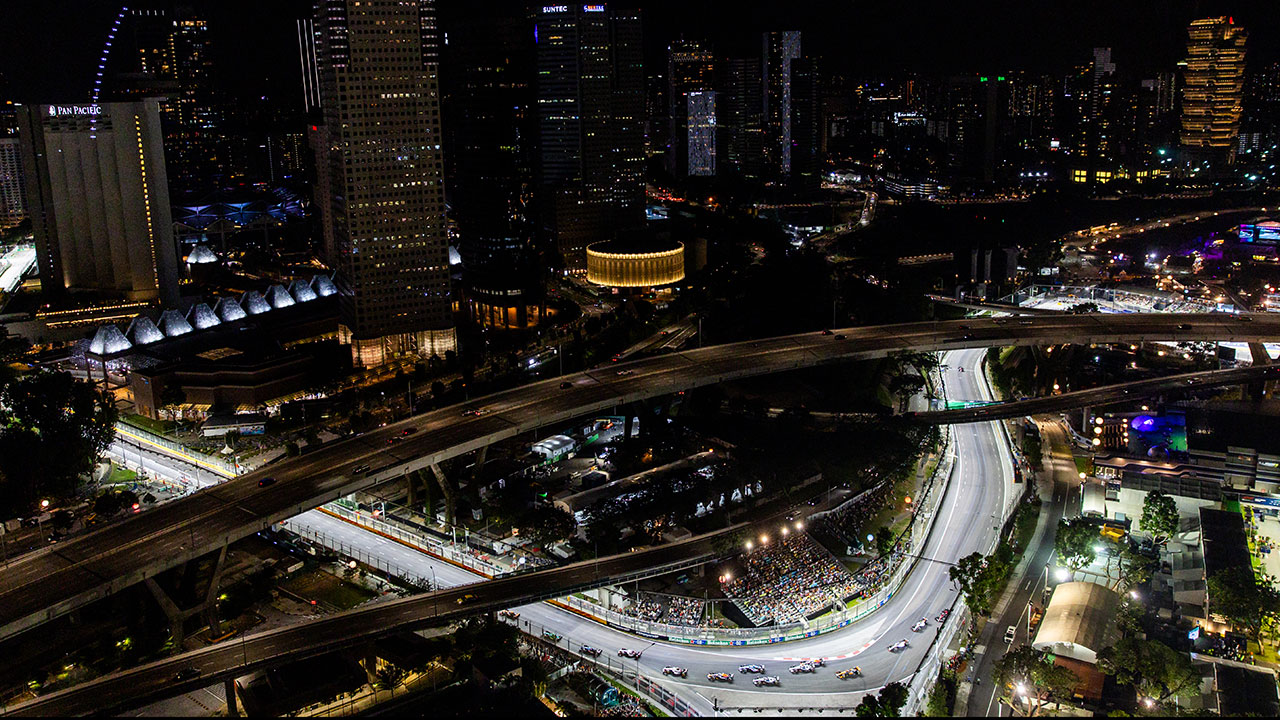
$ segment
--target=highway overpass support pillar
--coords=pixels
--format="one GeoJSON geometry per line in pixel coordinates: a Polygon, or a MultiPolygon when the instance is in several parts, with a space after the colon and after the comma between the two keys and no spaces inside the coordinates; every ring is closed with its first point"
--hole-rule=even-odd
{"type": "Polygon", "coordinates": [[[446,507],[446,523],[452,526],[455,521],[456,495],[453,487],[438,463],[433,463],[429,466],[444,496],[446,507]]]}
{"type": "Polygon", "coordinates": [[[229,678],[224,681],[224,693],[226,697],[227,709],[227,717],[235,717],[239,716],[236,693],[236,686],[234,678],[229,678]]]}
{"type": "Polygon", "coordinates": [[[482,477],[483,468],[487,459],[487,453],[490,446],[486,445],[476,449],[473,470],[472,479],[477,482],[481,481],[482,477]]]}
{"type": "MultiPolygon", "coordinates": [[[[202,601],[193,607],[181,610],[177,604],[159,584],[154,577],[147,578],[144,583],[158,603],[171,625],[171,639],[176,647],[181,648],[185,639],[185,622],[192,616],[205,611],[211,636],[221,634],[217,614],[216,600],[221,574],[225,565],[227,546],[223,545],[218,551],[210,575],[209,584],[202,601]]],[[[192,562],[199,562],[198,558],[192,562]]]]}

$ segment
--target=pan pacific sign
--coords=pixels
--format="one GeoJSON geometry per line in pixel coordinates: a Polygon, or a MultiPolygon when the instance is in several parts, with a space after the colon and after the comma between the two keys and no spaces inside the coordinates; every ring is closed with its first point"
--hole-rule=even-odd
{"type": "Polygon", "coordinates": [[[100,105],[50,105],[48,108],[48,116],[53,117],[80,116],[99,116],[102,111],[100,105]]]}

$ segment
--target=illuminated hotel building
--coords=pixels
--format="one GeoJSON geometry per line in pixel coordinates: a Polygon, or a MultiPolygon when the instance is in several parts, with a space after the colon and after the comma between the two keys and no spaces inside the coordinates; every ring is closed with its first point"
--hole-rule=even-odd
{"type": "Polygon", "coordinates": [[[317,0],[315,21],[324,123],[313,137],[328,190],[323,198],[317,192],[316,205],[325,216],[325,246],[332,249],[341,295],[340,339],[352,345],[353,363],[364,368],[382,364],[401,354],[442,355],[456,346],[452,316],[444,201],[435,4],[433,0],[317,0]]]}
{"type": "Polygon", "coordinates": [[[586,253],[588,282],[614,288],[656,288],[677,283],[685,278],[684,244],[676,241],[660,237],[649,239],[623,238],[595,243],[588,247],[586,253]]]}
{"type": "Polygon", "coordinates": [[[1233,162],[1242,109],[1242,95],[1244,80],[1246,31],[1235,24],[1231,16],[1194,20],[1188,28],[1187,58],[1183,69],[1184,83],[1181,124],[1181,144],[1189,166],[1203,161],[1233,162]]]}
{"type": "Polygon", "coordinates": [[[86,105],[34,105],[20,107],[20,131],[28,199],[43,290],[49,299],[57,300],[66,291],[92,291],[129,300],[159,300],[170,306],[178,301],[177,259],[172,234],[171,214],[158,100],[149,99],[140,101],[86,105]]]}
{"type": "Polygon", "coordinates": [[[16,137],[0,137],[0,230],[18,225],[27,217],[26,206],[26,193],[19,141],[16,137]]]}

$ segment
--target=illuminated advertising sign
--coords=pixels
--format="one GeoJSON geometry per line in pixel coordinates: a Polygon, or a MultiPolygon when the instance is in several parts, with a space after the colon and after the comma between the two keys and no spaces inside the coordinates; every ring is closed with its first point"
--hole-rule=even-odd
{"type": "Polygon", "coordinates": [[[568,6],[564,5],[556,5],[554,6],[543,6],[541,11],[545,14],[546,13],[563,13],[568,11],[568,6]]]}
{"type": "Polygon", "coordinates": [[[603,5],[583,5],[583,12],[605,12],[605,6],[603,5]]]}
{"type": "Polygon", "coordinates": [[[1239,226],[1239,240],[1243,243],[1256,243],[1273,245],[1280,244],[1280,223],[1268,221],[1255,224],[1243,224],[1239,226]]]}
{"type": "Polygon", "coordinates": [[[97,105],[74,105],[68,106],[52,105],[48,107],[48,116],[53,117],[78,116],[97,116],[101,114],[101,108],[97,105]]]}

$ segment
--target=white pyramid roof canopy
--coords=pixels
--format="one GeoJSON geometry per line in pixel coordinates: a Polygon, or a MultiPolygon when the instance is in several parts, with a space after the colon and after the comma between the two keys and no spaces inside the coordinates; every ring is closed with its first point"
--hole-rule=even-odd
{"type": "Polygon", "coordinates": [[[291,306],[297,303],[294,299],[282,285],[277,284],[272,286],[268,291],[266,297],[273,308],[282,308],[291,306]]]}
{"type": "Polygon", "coordinates": [[[316,275],[312,282],[313,287],[316,293],[320,297],[326,297],[337,293],[337,289],[330,277],[323,275],[316,275]]]}
{"type": "Polygon", "coordinates": [[[94,355],[103,356],[119,353],[134,347],[116,325],[105,325],[98,328],[89,344],[89,352],[94,355]]]}
{"type": "Polygon", "coordinates": [[[307,302],[316,299],[317,295],[310,285],[296,279],[289,287],[290,293],[297,302],[307,302]]]}
{"type": "Polygon", "coordinates": [[[218,262],[218,258],[216,254],[205,245],[201,244],[195,247],[188,256],[186,262],[190,264],[201,264],[214,263],[218,262]]]}
{"type": "Polygon", "coordinates": [[[232,322],[246,318],[246,313],[239,303],[234,298],[226,297],[222,297],[217,302],[214,309],[223,322],[232,322]]]}
{"type": "Polygon", "coordinates": [[[166,337],[175,337],[193,332],[192,326],[182,315],[179,311],[171,309],[165,311],[161,316],[158,326],[164,333],[166,337]]]}
{"type": "Polygon", "coordinates": [[[200,330],[206,329],[217,325],[221,323],[220,319],[206,303],[198,303],[192,307],[187,316],[188,321],[195,329],[200,330]]]}
{"type": "Polygon", "coordinates": [[[164,335],[157,327],[150,317],[143,315],[138,315],[130,324],[125,334],[127,338],[131,340],[134,345],[147,345],[164,339],[164,335]]]}
{"type": "Polygon", "coordinates": [[[242,296],[241,304],[245,311],[250,315],[257,315],[270,311],[271,307],[258,291],[248,291],[242,296]]]}

